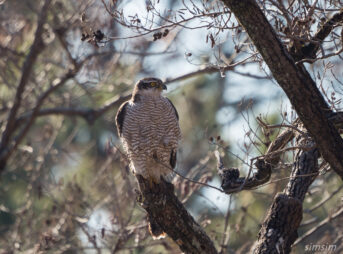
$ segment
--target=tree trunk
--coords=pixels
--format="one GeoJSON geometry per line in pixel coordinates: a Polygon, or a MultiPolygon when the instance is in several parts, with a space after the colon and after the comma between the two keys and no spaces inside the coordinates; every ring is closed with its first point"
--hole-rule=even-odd
{"type": "Polygon", "coordinates": [[[331,111],[312,78],[301,63],[296,65],[292,57],[279,39],[271,26],[257,4],[254,0],[223,0],[224,4],[233,12],[250,37],[252,41],[267,64],[277,82],[285,92],[304,125],[315,141],[323,157],[330,165],[343,180],[343,141],[335,127],[327,118],[331,111]]]}

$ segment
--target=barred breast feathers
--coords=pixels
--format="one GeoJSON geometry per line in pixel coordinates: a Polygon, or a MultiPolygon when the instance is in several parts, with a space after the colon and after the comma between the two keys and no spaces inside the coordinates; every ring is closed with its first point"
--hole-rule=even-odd
{"type": "Polygon", "coordinates": [[[176,158],[176,152],[181,135],[178,120],[178,115],[176,110],[170,100],[165,97],[159,96],[148,96],[140,95],[139,100],[133,97],[131,100],[121,106],[122,113],[117,113],[117,127],[123,143],[126,154],[127,153],[130,163],[130,167],[136,174],[140,174],[146,178],[154,178],[154,182],[159,182],[160,175],[164,176],[170,173],[175,166],[176,158]],[[157,165],[156,159],[163,165],[157,165]]]}

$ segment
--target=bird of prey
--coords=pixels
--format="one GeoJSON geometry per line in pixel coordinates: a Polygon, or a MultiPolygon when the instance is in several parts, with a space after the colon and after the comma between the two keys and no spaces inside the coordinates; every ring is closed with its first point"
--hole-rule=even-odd
{"type": "Polygon", "coordinates": [[[178,120],[178,113],[171,101],[162,95],[162,91],[167,89],[166,85],[159,79],[155,78],[143,78],[137,82],[134,88],[131,99],[123,103],[118,110],[116,117],[116,121],[117,129],[130,163],[130,168],[136,175],[140,175],[149,181],[151,187],[153,183],[159,183],[161,178],[173,172],[176,164],[177,152],[178,143],[181,137],[181,133],[178,120]]]}

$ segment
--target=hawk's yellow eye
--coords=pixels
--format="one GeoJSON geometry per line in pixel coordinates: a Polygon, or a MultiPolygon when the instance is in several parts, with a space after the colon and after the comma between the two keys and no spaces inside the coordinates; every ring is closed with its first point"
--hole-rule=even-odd
{"type": "Polygon", "coordinates": [[[156,82],[152,82],[149,84],[153,87],[157,86],[157,83],[156,82]]]}

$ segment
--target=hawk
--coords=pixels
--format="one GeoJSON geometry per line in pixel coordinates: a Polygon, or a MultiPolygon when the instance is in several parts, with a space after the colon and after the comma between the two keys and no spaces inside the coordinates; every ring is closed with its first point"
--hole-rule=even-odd
{"type": "Polygon", "coordinates": [[[130,168],[136,175],[140,175],[149,181],[151,187],[153,183],[159,183],[161,178],[170,174],[175,167],[176,163],[178,143],[181,137],[181,134],[178,119],[178,114],[176,109],[170,100],[162,95],[162,91],[167,89],[166,85],[159,79],[155,78],[144,78],[137,82],[134,88],[131,99],[123,103],[118,110],[116,117],[116,121],[117,129],[130,163],[130,168]]]}

